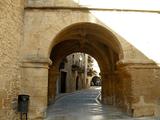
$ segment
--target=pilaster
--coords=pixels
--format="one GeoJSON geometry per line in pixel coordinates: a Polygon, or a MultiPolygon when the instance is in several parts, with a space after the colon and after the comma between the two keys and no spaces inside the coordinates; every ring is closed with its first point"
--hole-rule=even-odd
{"type": "Polygon", "coordinates": [[[49,71],[48,82],[48,104],[53,103],[54,103],[55,100],[57,87],[56,88],[58,78],[60,74],[57,67],[52,65],[52,66],[49,67],[49,71]]]}
{"type": "Polygon", "coordinates": [[[51,63],[49,59],[41,58],[36,58],[32,59],[28,59],[23,61],[22,64],[22,73],[21,90],[21,94],[26,94],[30,96],[29,105],[29,119],[35,119],[42,120],[45,115],[47,106],[48,87],[48,67],[51,63]]]}

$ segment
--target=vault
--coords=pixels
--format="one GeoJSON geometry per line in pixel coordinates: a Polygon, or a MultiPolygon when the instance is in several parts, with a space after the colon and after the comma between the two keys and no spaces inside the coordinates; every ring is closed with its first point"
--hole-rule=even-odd
{"type": "Polygon", "coordinates": [[[113,72],[115,67],[116,62],[119,58],[119,54],[121,54],[121,48],[119,43],[115,36],[108,30],[105,28],[99,25],[91,23],[76,23],[78,24],[71,25],[62,30],[56,37],[54,40],[54,45],[51,51],[50,58],[55,66],[59,66],[61,60],[68,55],[75,52],[81,52],[89,54],[94,57],[97,61],[102,71],[104,70],[109,72],[113,72]]]}

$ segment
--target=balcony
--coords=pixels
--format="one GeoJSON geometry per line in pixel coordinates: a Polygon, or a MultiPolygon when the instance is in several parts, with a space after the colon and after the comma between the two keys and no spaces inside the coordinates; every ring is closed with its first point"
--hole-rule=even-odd
{"type": "Polygon", "coordinates": [[[78,71],[80,67],[78,65],[74,64],[72,66],[72,71],[78,71]]]}

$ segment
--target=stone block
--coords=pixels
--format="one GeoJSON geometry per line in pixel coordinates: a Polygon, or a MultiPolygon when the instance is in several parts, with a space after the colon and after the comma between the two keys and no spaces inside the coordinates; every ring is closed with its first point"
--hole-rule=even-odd
{"type": "Polygon", "coordinates": [[[38,96],[31,96],[30,99],[30,107],[42,107],[43,108],[47,106],[47,98],[45,95],[44,97],[38,96]]]}
{"type": "Polygon", "coordinates": [[[29,117],[29,120],[43,120],[46,115],[46,109],[41,107],[30,107],[29,110],[29,115],[28,113],[29,117]]]}
{"type": "Polygon", "coordinates": [[[140,106],[135,108],[134,108],[132,112],[132,116],[134,117],[138,117],[149,116],[153,116],[155,113],[155,107],[153,106],[140,106]]]}
{"type": "Polygon", "coordinates": [[[157,105],[155,108],[155,115],[156,117],[160,117],[160,105],[157,105]]]}
{"type": "Polygon", "coordinates": [[[29,76],[28,78],[23,78],[22,81],[22,87],[24,88],[28,86],[33,87],[47,87],[48,85],[48,81],[47,79],[46,81],[47,77],[33,77],[29,76]]]}
{"type": "Polygon", "coordinates": [[[0,98],[0,108],[1,110],[3,105],[2,104],[2,98],[0,98]]]}
{"type": "Polygon", "coordinates": [[[26,94],[27,94],[31,96],[47,96],[48,92],[48,88],[46,87],[36,87],[30,86],[26,86],[23,88],[23,92],[21,93],[26,94]]]}
{"type": "Polygon", "coordinates": [[[0,98],[3,98],[7,96],[7,92],[4,90],[0,90],[0,98]]]}

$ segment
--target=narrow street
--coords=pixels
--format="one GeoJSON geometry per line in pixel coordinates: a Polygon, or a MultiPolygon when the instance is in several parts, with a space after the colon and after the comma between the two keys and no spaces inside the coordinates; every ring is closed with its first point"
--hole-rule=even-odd
{"type": "Polygon", "coordinates": [[[90,89],[84,90],[79,91],[62,97],[57,100],[55,104],[53,104],[48,107],[47,116],[45,120],[124,120],[122,119],[129,120],[154,120],[151,118],[132,118],[126,115],[118,109],[114,107],[106,105],[102,105],[97,99],[98,94],[99,96],[100,91],[100,87],[91,87],[90,89]]]}

